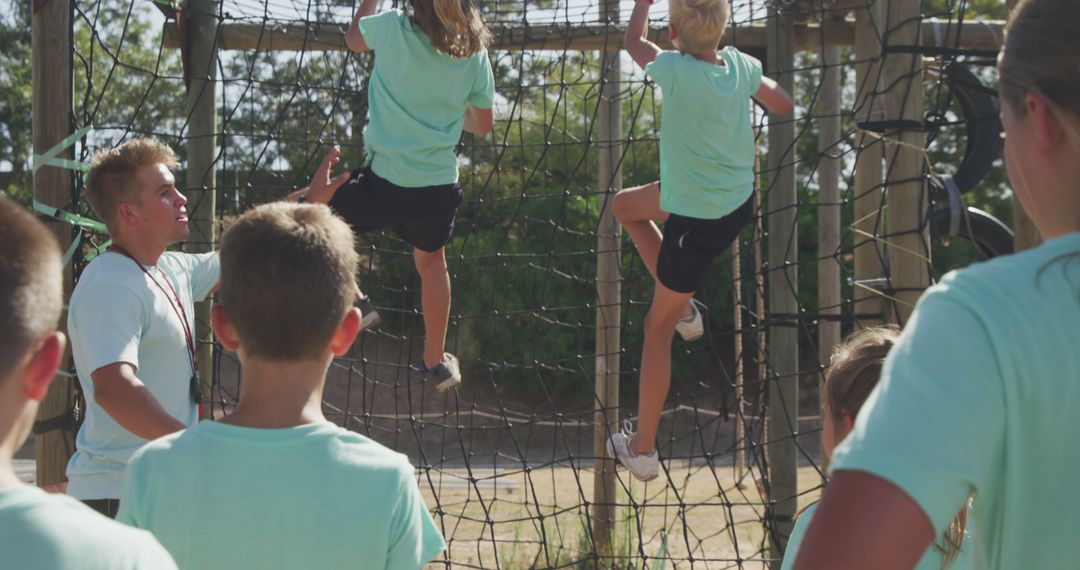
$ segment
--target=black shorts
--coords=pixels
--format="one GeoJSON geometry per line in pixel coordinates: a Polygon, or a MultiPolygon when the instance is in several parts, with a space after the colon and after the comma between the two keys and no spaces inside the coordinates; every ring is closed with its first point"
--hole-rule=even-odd
{"type": "Polygon", "coordinates": [[[398,186],[376,175],[368,167],[354,171],[351,180],[337,190],[328,205],[349,224],[357,236],[388,225],[402,239],[416,248],[428,252],[438,251],[449,241],[454,227],[456,211],[462,200],[463,193],[461,187],[457,184],[410,188],[398,186]]]}
{"type": "Polygon", "coordinates": [[[680,293],[692,293],[700,287],[713,260],[724,252],[738,237],[742,229],[753,217],[753,196],[731,213],[719,219],[707,220],[671,214],[664,226],[662,243],[657,264],[657,275],[661,285],[680,293]]]}

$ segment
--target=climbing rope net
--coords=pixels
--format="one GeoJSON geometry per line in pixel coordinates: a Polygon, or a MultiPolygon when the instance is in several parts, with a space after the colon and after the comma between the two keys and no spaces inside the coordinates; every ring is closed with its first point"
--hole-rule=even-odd
{"type": "MultiPolygon", "coordinates": [[[[982,244],[956,187],[962,173],[974,187],[991,169],[997,147],[978,150],[997,117],[980,82],[994,50],[967,50],[960,45],[969,7],[962,1],[922,9],[938,26],[917,70],[927,76],[907,96],[924,99],[929,162],[924,176],[936,205],[922,204],[918,226],[891,233],[885,222],[890,132],[900,128],[878,116],[883,54],[889,54],[889,29],[880,21],[871,33],[883,50],[858,58],[849,44],[830,52],[823,41],[828,27],[854,29],[852,9],[871,10],[874,3],[776,4],[773,9],[794,14],[804,43],[786,73],[793,78],[797,108],[792,117],[770,120],[758,109],[754,114],[761,155],[757,215],[733,250],[718,260],[697,297],[708,306],[706,337],[693,343],[673,342],[673,383],[658,436],[663,475],[644,485],[618,470],[615,496],[598,501],[593,488],[601,473],[594,441],[612,429],[595,411],[614,407],[619,418],[634,418],[643,323],[654,285],[628,239],[621,240],[618,283],[620,314],[618,348],[597,349],[598,230],[612,191],[657,180],[661,94],[627,58],[602,56],[622,44],[622,21],[605,17],[595,0],[550,0],[531,2],[481,1],[482,14],[497,38],[489,52],[496,75],[496,129],[487,138],[465,136],[459,148],[464,200],[447,254],[454,289],[447,348],[462,360],[464,383],[450,394],[437,393],[418,370],[424,340],[419,285],[408,246],[386,231],[360,239],[363,268],[357,280],[379,308],[384,322],[333,363],[323,404],[329,419],[410,456],[426,499],[449,545],[442,564],[475,568],[702,566],[713,568],[758,568],[774,559],[796,509],[815,499],[824,478],[819,458],[816,388],[824,365],[819,330],[829,322],[844,330],[881,317],[852,299],[893,299],[887,242],[901,233],[965,235],[982,244]],[[793,271],[786,283],[797,303],[796,311],[779,311],[769,305],[767,248],[782,237],[793,271]],[[606,349],[620,354],[621,400],[617,404],[596,395],[596,368],[606,349]],[[617,65],[619,141],[604,140],[603,89],[612,66],[617,65]],[[771,446],[793,444],[794,493],[774,489],[771,446]],[[814,234],[819,210],[836,209],[837,243],[823,253],[814,234]],[[794,202],[777,209],[768,195],[784,169],[794,169],[797,193],[794,202]],[[795,136],[779,162],[766,161],[770,128],[793,125],[795,136]],[[835,265],[835,301],[819,302],[818,268],[835,265]],[[794,346],[776,347],[765,332],[779,326],[797,331],[794,346]],[[598,155],[615,145],[619,175],[598,172],[598,155]],[[858,161],[878,162],[878,182],[859,187],[858,161]],[[868,280],[853,264],[866,249],[881,273],[868,280]],[[607,536],[598,536],[594,518],[599,501],[610,507],[607,536]],[[794,370],[774,364],[779,350],[796,351],[794,370]],[[780,209],[795,212],[787,228],[769,222],[780,209]],[[825,82],[835,82],[835,104],[824,102],[825,82]],[[952,79],[960,62],[972,65],[962,80],[952,79]],[[969,161],[988,161],[987,171],[972,173],[969,161]],[[787,402],[787,415],[774,413],[776,402],[787,402]],[[858,218],[852,203],[870,204],[858,218]]],[[[346,168],[360,165],[372,56],[344,52],[341,31],[357,5],[343,0],[226,0],[215,7],[219,48],[213,63],[217,126],[212,193],[204,173],[178,173],[195,212],[213,197],[213,223],[197,227],[189,247],[215,241],[205,228],[225,226],[242,211],[304,185],[331,144],[341,146],[346,168]]],[[[194,140],[186,90],[195,64],[184,36],[189,16],[179,4],[135,1],[73,3],[75,108],[71,124],[78,168],[94,151],[137,136],[154,135],[175,146],[183,160],[194,140]]],[[[727,41],[764,60],[769,4],[734,0],[727,41]]],[[[238,399],[238,365],[234,354],[214,351],[213,412],[226,414],[238,399]]],[[[76,271],[106,242],[100,226],[78,221],[76,271]]],[[[668,12],[662,0],[651,10],[652,39],[664,38],[668,12]]],[[[53,206],[90,217],[77,176],[71,204],[53,206]]]]}

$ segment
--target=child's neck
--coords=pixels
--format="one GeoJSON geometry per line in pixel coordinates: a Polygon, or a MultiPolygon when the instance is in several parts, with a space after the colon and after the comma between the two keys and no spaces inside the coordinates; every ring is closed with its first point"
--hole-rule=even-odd
{"type": "Polygon", "coordinates": [[[326,372],[329,364],[329,357],[325,360],[296,362],[284,361],[272,361],[245,357],[241,354],[242,371],[239,403],[233,412],[219,421],[224,423],[245,427],[265,429],[285,428],[325,422],[321,404],[326,372]]]}

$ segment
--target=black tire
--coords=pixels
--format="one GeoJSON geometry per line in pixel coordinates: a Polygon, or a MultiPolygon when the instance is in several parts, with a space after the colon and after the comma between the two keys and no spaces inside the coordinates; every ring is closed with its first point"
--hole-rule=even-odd
{"type": "MultiPolygon", "coordinates": [[[[1014,253],[1013,232],[1004,223],[984,211],[968,206],[966,210],[966,215],[961,215],[958,232],[955,237],[966,239],[973,243],[980,252],[989,259],[997,256],[1010,254],[1014,253]]],[[[934,207],[930,216],[931,237],[935,240],[949,240],[951,217],[950,207],[934,207]]]]}
{"type": "Polygon", "coordinates": [[[960,106],[966,128],[966,142],[963,160],[953,177],[960,191],[965,192],[976,186],[986,175],[1002,153],[1001,126],[996,94],[993,89],[984,86],[976,75],[966,66],[953,62],[945,68],[943,78],[949,85],[952,95],[960,106]]]}

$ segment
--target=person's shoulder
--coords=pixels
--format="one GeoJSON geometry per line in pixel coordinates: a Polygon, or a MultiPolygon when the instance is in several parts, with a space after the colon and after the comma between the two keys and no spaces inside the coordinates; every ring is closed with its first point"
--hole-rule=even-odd
{"type": "MultiPolygon", "coordinates": [[[[48,494],[38,489],[27,489],[21,492],[23,498],[15,507],[19,517],[23,519],[23,530],[35,533],[44,543],[79,551],[73,554],[95,563],[94,567],[113,568],[173,568],[171,560],[150,533],[124,525],[103,516],[77,500],[65,495],[48,494]]],[[[4,507],[10,512],[12,507],[4,507]]]]}
{"type": "Polygon", "coordinates": [[[1004,300],[1021,298],[1028,290],[1034,295],[1050,292],[1057,284],[1071,289],[1073,281],[1080,279],[1080,233],[1052,240],[1035,248],[1009,255],[996,257],[946,274],[937,284],[929,289],[928,293],[934,295],[946,295],[973,300],[982,300],[992,306],[1004,300]]]}
{"type": "MultiPolygon", "coordinates": [[[[134,472],[148,465],[153,465],[172,460],[178,454],[182,454],[194,449],[198,449],[201,445],[201,431],[200,426],[209,422],[202,422],[183,430],[172,433],[150,441],[134,452],[129,461],[129,469],[134,472]]],[[[181,462],[185,459],[174,459],[181,462]]]]}
{"type": "Polygon", "coordinates": [[[337,456],[341,459],[342,463],[352,468],[376,471],[398,472],[405,471],[411,474],[414,469],[408,457],[381,444],[361,434],[336,427],[330,437],[340,452],[337,456]]]}
{"type": "Polygon", "coordinates": [[[142,273],[138,266],[128,258],[112,252],[105,252],[92,260],[83,270],[74,288],[74,292],[87,289],[100,283],[111,284],[126,284],[132,281],[141,279],[142,273]]]}

